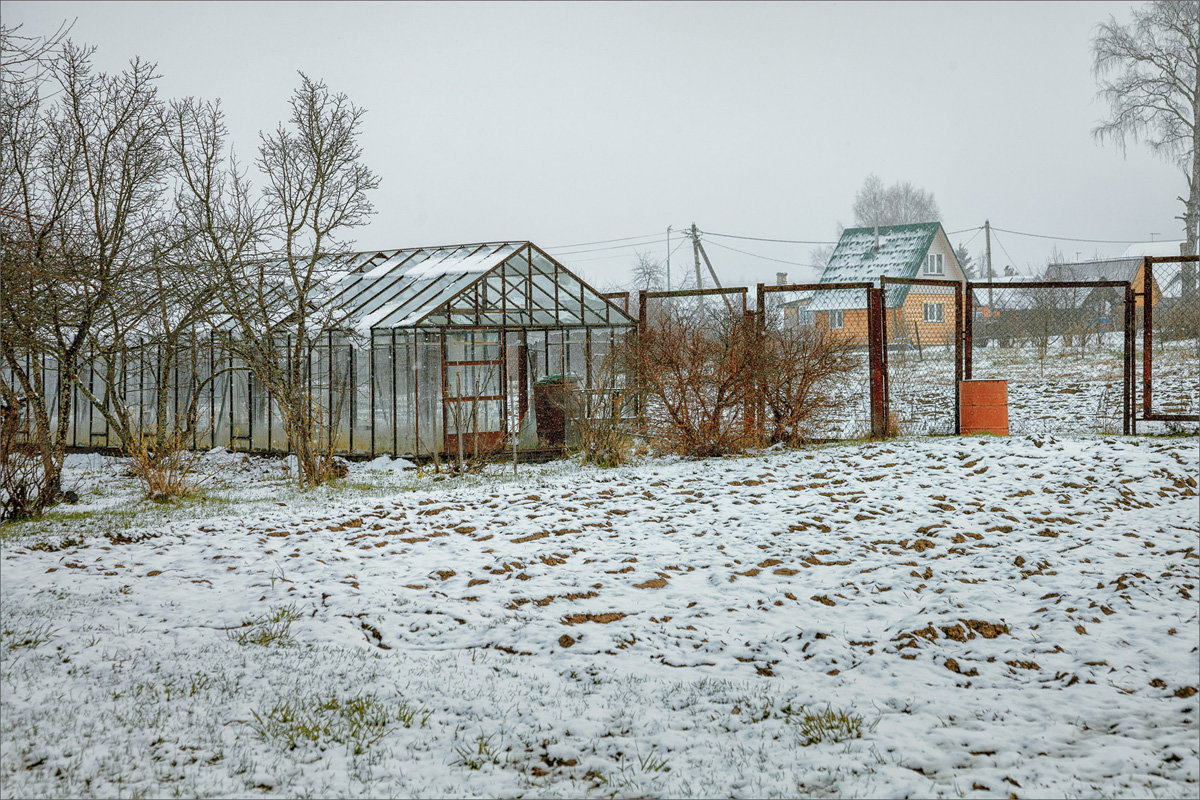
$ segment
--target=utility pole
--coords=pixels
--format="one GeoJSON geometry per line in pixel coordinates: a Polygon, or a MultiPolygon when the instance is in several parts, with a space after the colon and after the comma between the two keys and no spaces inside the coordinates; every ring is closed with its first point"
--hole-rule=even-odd
{"type": "Polygon", "coordinates": [[[670,258],[671,254],[670,239],[672,228],[669,224],[667,228],[667,245],[666,268],[666,288],[668,292],[671,291],[671,279],[670,258]]]}
{"type": "MultiPolygon", "coordinates": [[[[985,219],[986,255],[988,282],[992,281],[994,274],[992,266],[990,221],[985,219]]],[[[989,316],[992,312],[993,308],[993,289],[989,284],[988,295],[988,300],[989,316]]]]}
{"type": "MultiPolygon", "coordinates": [[[[697,288],[702,289],[702,275],[699,260],[702,256],[715,288],[722,289],[721,284],[706,252],[700,242],[698,231],[694,222],[691,230],[693,241],[693,245],[696,262],[695,266],[697,281],[697,288]]],[[[731,314],[734,310],[731,301],[727,295],[722,294],[722,298],[731,314]]]]}

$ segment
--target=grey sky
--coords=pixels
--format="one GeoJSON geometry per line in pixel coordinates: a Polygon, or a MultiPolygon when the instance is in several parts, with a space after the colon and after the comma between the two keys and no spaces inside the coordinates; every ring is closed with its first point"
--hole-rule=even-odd
{"type": "MultiPolygon", "coordinates": [[[[1111,14],[1127,21],[1131,3],[533,3],[55,3],[5,1],[4,24],[25,24],[25,33],[49,33],[65,18],[77,18],[72,37],[98,46],[97,65],[112,71],[136,54],[159,64],[162,93],[222,99],[237,150],[249,161],[261,130],[286,117],[286,101],[303,69],[366,108],[364,143],[367,161],[383,180],[372,198],[379,214],[356,236],[363,249],[528,238],[545,247],[657,233],[694,222],[706,231],[781,239],[832,240],[838,221],[850,225],[853,196],[871,171],[888,183],[904,179],[935,193],[948,232],[980,226],[986,217],[999,228],[1057,236],[1116,240],[1183,239],[1177,197],[1187,189],[1181,173],[1133,144],[1125,158],[1113,147],[1094,144],[1089,132],[1106,112],[1096,99],[1089,41],[1095,26],[1111,14]]],[[[778,269],[795,279],[813,278],[810,270],[710,246],[708,250],[724,283],[772,282],[778,269]]],[[[559,256],[599,288],[627,280],[633,247],[559,256]]],[[[998,232],[992,255],[997,268],[1012,262],[1024,271],[1044,264],[1053,242],[998,232]]],[[[808,264],[811,246],[710,238],[711,242],[778,259],[808,264]]],[[[1068,257],[1120,253],[1127,245],[1057,241],[1068,257]]],[[[676,274],[690,264],[690,248],[680,248],[671,261],[676,274]]],[[[637,248],[660,258],[666,253],[662,237],[637,248]]],[[[973,253],[983,249],[981,233],[969,243],[973,253]]]]}

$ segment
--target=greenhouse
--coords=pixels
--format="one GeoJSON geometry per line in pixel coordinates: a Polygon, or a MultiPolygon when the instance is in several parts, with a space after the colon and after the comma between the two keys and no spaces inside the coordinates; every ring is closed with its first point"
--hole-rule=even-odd
{"type": "MultiPolygon", "coordinates": [[[[309,388],[319,410],[318,438],[337,454],[431,456],[458,452],[483,453],[513,447],[528,451],[564,445],[563,431],[537,425],[535,395],[545,384],[568,384],[584,398],[599,386],[602,360],[619,338],[637,325],[635,320],[530,241],[512,241],[344,254],[327,259],[328,303],[337,304],[339,324],[322,330],[306,366],[309,388]]],[[[123,348],[121,355],[92,356],[79,379],[104,406],[121,405],[137,429],[150,430],[156,419],[168,419],[195,448],[225,447],[242,451],[281,452],[288,447],[281,414],[252,371],[221,343],[234,334],[219,323],[193,336],[164,370],[161,346],[147,341],[123,348]]],[[[102,409],[76,388],[69,445],[87,447],[117,446],[120,442],[102,409]]],[[[52,384],[56,370],[43,364],[43,373],[52,384]]]]}

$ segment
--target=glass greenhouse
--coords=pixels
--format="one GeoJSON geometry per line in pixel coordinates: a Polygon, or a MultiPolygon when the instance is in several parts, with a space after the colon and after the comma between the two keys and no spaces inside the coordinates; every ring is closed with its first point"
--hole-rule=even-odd
{"type": "MultiPolygon", "coordinates": [[[[329,259],[329,302],[338,304],[340,325],[323,331],[306,369],[321,415],[318,436],[332,438],[333,452],[356,455],[415,455],[484,452],[514,445],[526,451],[561,444],[539,435],[532,395],[538,382],[562,380],[587,391],[597,388],[602,360],[620,336],[637,325],[635,320],[530,241],[514,241],[343,254],[329,259]]],[[[284,451],[288,443],[279,410],[250,370],[220,342],[231,333],[219,326],[195,336],[164,371],[161,347],[145,342],[123,349],[121,356],[92,357],[81,371],[81,380],[101,403],[122,403],[135,427],[149,430],[160,417],[177,424],[197,449],[221,446],[247,451],[284,451]],[[157,406],[164,396],[168,407],[162,416],[157,406]]],[[[100,409],[76,388],[70,445],[88,447],[115,446],[120,443],[100,409]]],[[[52,397],[55,369],[42,367],[52,397]]]]}

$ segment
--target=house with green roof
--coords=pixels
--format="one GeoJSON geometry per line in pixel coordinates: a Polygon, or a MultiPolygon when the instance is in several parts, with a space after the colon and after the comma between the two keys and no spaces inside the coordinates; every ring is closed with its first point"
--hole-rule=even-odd
{"type": "MultiPolygon", "coordinates": [[[[887,226],[851,228],[844,231],[819,280],[820,284],[859,283],[870,282],[878,287],[882,278],[924,278],[964,282],[965,276],[940,222],[930,222],[887,226]]],[[[948,286],[888,285],[885,299],[888,338],[890,342],[918,342],[923,345],[952,343],[954,333],[955,292],[948,286]]],[[[867,335],[867,293],[863,290],[832,289],[815,291],[804,305],[805,316],[818,328],[865,343],[867,335]]]]}

